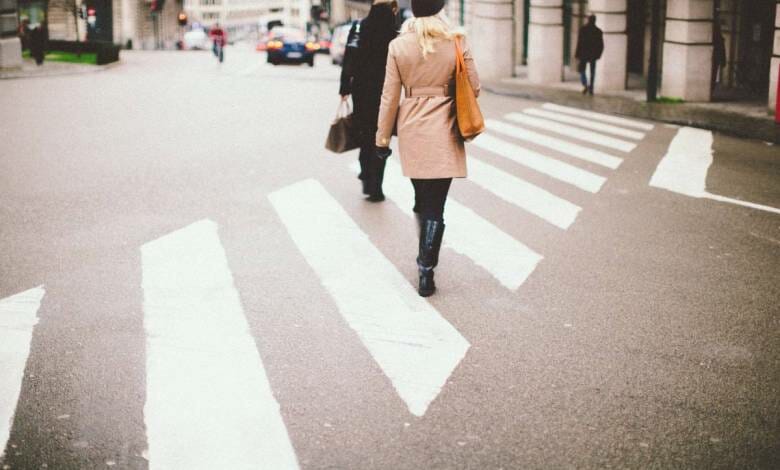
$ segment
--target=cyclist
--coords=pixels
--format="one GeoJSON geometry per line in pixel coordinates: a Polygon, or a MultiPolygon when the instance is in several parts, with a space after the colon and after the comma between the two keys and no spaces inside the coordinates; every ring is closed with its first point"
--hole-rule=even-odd
{"type": "Polygon", "coordinates": [[[224,30],[220,26],[217,22],[214,27],[210,29],[209,36],[213,43],[212,49],[215,56],[218,57],[220,63],[223,62],[224,56],[224,47],[227,42],[227,36],[224,30]]]}

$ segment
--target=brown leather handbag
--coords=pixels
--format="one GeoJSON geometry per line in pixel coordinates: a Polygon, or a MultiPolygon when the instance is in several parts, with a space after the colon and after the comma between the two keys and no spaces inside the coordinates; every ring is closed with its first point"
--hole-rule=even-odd
{"type": "Polygon", "coordinates": [[[353,125],[352,114],[349,104],[346,100],[342,100],[339,105],[336,117],[332,123],[326,141],[325,148],[335,153],[343,153],[359,147],[355,134],[355,130],[353,125]]]}
{"type": "Polygon", "coordinates": [[[458,127],[461,135],[464,140],[469,141],[473,139],[485,130],[484,120],[475,95],[470,83],[459,39],[455,39],[456,54],[455,97],[458,127]]]}

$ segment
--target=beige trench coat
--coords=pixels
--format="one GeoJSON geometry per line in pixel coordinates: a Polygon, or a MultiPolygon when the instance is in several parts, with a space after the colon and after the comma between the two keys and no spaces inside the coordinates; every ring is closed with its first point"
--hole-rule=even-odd
{"type": "MultiPolygon", "coordinates": [[[[467,173],[464,144],[457,127],[454,97],[455,43],[451,40],[436,42],[435,51],[423,58],[415,33],[409,32],[401,35],[390,43],[387,61],[385,79],[379,114],[376,146],[387,147],[397,118],[400,159],[404,176],[417,179],[465,177],[467,173]],[[401,100],[402,85],[405,97],[401,100]]],[[[471,85],[478,96],[480,87],[477,72],[467,42],[461,37],[461,45],[471,85]]]]}

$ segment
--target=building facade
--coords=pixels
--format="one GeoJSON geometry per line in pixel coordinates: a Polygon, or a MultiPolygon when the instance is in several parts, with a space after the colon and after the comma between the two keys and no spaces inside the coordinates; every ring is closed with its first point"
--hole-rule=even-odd
{"type": "Polygon", "coordinates": [[[596,82],[596,92],[618,91],[637,86],[643,87],[648,78],[651,44],[652,10],[657,7],[660,14],[658,43],[660,96],[695,101],[763,100],[774,110],[780,59],[780,0],[451,0],[447,12],[453,21],[464,25],[469,31],[482,76],[490,80],[517,75],[518,65],[526,67],[529,81],[540,84],[560,82],[566,75],[566,67],[575,67],[573,55],[578,31],[588,15],[595,14],[598,26],[604,31],[605,51],[599,63],[600,74],[596,82]],[[721,47],[726,54],[722,65],[716,53],[721,47]],[[510,38],[511,47],[505,47],[507,43],[499,38],[510,38]]]}
{"type": "Polygon", "coordinates": [[[257,31],[267,29],[268,23],[279,22],[285,25],[305,29],[311,20],[311,5],[319,5],[319,0],[262,0],[185,0],[184,8],[193,23],[199,24],[207,28],[219,23],[228,33],[229,37],[239,38],[257,31]]]}
{"type": "Polygon", "coordinates": [[[183,30],[178,24],[177,18],[183,7],[181,0],[157,0],[162,7],[157,11],[152,11],[152,0],[19,0],[19,18],[28,20],[33,24],[45,22],[49,38],[54,40],[105,41],[141,49],[173,49],[180,38],[183,30]],[[81,16],[75,13],[79,11],[83,12],[81,16]]]}

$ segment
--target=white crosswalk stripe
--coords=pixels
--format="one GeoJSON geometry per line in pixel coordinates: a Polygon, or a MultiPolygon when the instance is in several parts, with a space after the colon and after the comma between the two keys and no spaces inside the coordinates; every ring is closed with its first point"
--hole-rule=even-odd
{"type": "Polygon", "coordinates": [[[149,465],[150,469],[298,469],[296,457],[241,305],[214,222],[201,221],[142,246],[144,309],[144,326],[147,336],[147,391],[144,415],[147,432],[149,465]]]}
{"type": "Polygon", "coordinates": [[[650,131],[654,128],[653,124],[646,123],[611,115],[590,111],[549,103],[545,103],[542,107],[548,110],[584,117],[595,120],[633,128],[641,129],[646,131],[650,131]]]}
{"type": "Polygon", "coordinates": [[[574,166],[501,139],[490,134],[483,134],[473,141],[473,145],[480,148],[513,161],[559,180],[570,184],[586,191],[597,193],[607,179],[574,166]]]}
{"type": "Polygon", "coordinates": [[[533,127],[579,140],[605,147],[625,153],[630,152],[637,147],[635,143],[608,136],[591,131],[549,120],[532,116],[522,113],[509,113],[505,118],[516,123],[526,126],[533,127]]]}
{"type": "Polygon", "coordinates": [[[545,190],[477,159],[473,158],[468,161],[469,173],[469,180],[502,199],[562,229],[567,229],[575,220],[581,208],[576,205],[545,190]]]}
{"type": "Polygon", "coordinates": [[[409,282],[371,242],[333,197],[316,180],[305,180],[279,190],[268,196],[294,242],[332,297],[345,320],[358,336],[388,378],[412,414],[423,417],[429,405],[438,395],[451,373],[465,355],[470,345],[429,303],[419,296],[409,282]],[[352,269],[358,265],[362,266],[360,270],[352,269]]]}
{"type": "Polygon", "coordinates": [[[555,121],[575,125],[584,128],[612,134],[619,136],[637,140],[641,140],[645,137],[645,133],[628,129],[621,127],[595,121],[591,119],[582,118],[564,114],[565,113],[551,111],[537,108],[530,108],[522,110],[525,113],[555,121]]]}
{"type": "MultiPolygon", "coordinates": [[[[447,235],[444,239],[444,246],[453,250],[469,258],[477,265],[485,269],[507,288],[513,290],[518,289],[532,273],[543,257],[451,197],[447,202],[445,218],[448,224],[447,235]]],[[[408,216],[415,217],[412,209],[414,202],[413,190],[407,179],[402,176],[399,165],[391,160],[387,166],[387,173],[383,186],[385,194],[408,216]]],[[[351,166],[356,173],[359,169],[359,165],[355,161],[351,166]]]]}
{"type": "Polygon", "coordinates": [[[2,458],[10,433],[16,406],[19,398],[26,365],[30,351],[30,347],[34,327],[38,321],[37,313],[45,293],[43,286],[34,288],[0,300],[0,458],[2,458]]]}
{"type": "Polygon", "coordinates": [[[622,159],[598,150],[593,149],[582,145],[572,143],[566,140],[559,139],[522,128],[493,119],[486,119],[486,125],[487,129],[518,139],[527,141],[540,146],[546,147],[565,154],[571,157],[597,164],[612,169],[617,169],[622,162],[622,159]]]}
{"type": "MultiPolygon", "coordinates": [[[[215,222],[202,220],[141,246],[144,329],[146,336],[146,391],[143,412],[150,469],[178,468],[299,469],[297,457],[248,323],[215,222]]],[[[383,240],[372,240],[317,180],[309,179],[282,188],[267,196],[281,223],[350,328],[388,379],[388,394],[396,393],[412,415],[424,416],[470,348],[469,341],[427,300],[418,296],[413,280],[406,278],[380,250],[383,240]]],[[[496,119],[487,119],[488,131],[469,145],[579,189],[594,195],[602,189],[608,178],[561,160],[552,152],[532,150],[516,139],[613,170],[624,160],[570,140],[582,140],[626,152],[637,143],[619,139],[642,140],[651,126],[620,118],[548,104],[505,116],[521,126],[496,119]],[[529,125],[562,135],[554,137],[523,128],[529,125]]],[[[444,215],[448,226],[443,245],[482,268],[507,290],[518,291],[545,258],[522,241],[523,234],[511,235],[479,214],[480,207],[449,197],[444,215]]],[[[22,386],[37,314],[45,291],[40,287],[0,300],[0,446],[5,447],[22,386]]],[[[572,201],[477,158],[472,154],[468,161],[470,183],[553,226],[550,230],[568,230],[583,209],[572,201]]],[[[383,191],[412,222],[414,199],[412,185],[402,175],[397,160],[389,160],[383,191]]]]}

